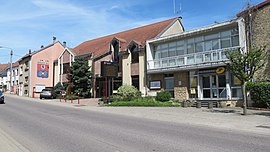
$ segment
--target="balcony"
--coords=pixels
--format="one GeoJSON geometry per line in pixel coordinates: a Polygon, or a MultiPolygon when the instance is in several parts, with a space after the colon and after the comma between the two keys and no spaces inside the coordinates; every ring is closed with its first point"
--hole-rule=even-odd
{"type": "Polygon", "coordinates": [[[225,53],[228,51],[232,51],[236,50],[241,47],[232,47],[230,48],[222,49],[207,51],[202,52],[198,53],[187,54],[179,56],[170,57],[157,60],[152,60],[147,62],[147,68],[148,72],[151,71],[161,70],[164,69],[168,70],[171,68],[188,68],[186,67],[192,68],[199,67],[207,65],[218,64],[224,64],[223,62],[228,60],[225,53]]]}

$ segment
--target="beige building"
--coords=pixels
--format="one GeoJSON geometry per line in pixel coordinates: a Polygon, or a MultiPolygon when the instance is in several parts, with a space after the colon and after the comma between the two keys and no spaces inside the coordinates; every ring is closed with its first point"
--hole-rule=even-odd
{"type": "Polygon", "coordinates": [[[119,87],[124,84],[132,85],[139,89],[142,93],[142,95],[146,95],[146,58],[145,54],[146,46],[146,40],[154,38],[158,38],[168,36],[173,34],[182,33],[184,29],[181,22],[181,18],[174,18],[171,19],[148,25],[129,30],[106,36],[87,41],[82,43],[76,47],[72,49],[66,49],[58,59],[57,63],[60,63],[58,68],[60,72],[59,78],[62,82],[66,81],[65,77],[65,73],[66,69],[70,66],[69,62],[73,60],[75,56],[84,56],[89,62],[89,64],[93,73],[93,82],[92,97],[100,97],[109,96],[116,92],[119,87]]]}
{"type": "Polygon", "coordinates": [[[175,99],[185,100],[188,99],[194,99],[204,101],[211,101],[215,104],[219,101],[227,101],[235,105],[235,101],[239,100],[242,96],[241,87],[238,80],[232,75],[226,67],[225,62],[228,61],[225,54],[226,51],[232,51],[241,47],[246,52],[246,42],[244,20],[240,18],[229,21],[177,34],[170,36],[156,38],[147,41],[147,67],[149,95],[155,96],[157,91],[164,90],[169,91],[175,99]]]}

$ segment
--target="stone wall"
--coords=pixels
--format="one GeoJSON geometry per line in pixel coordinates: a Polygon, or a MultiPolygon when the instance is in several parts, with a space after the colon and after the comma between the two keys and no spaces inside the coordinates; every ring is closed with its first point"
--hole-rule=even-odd
{"type": "MultiPolygon", "coordinates": [[[[266,6],[265,6],[256,11],[252,15],[252,42],[253,46],[259,47],[262,46],[266,46],[266,51],[270,52],[270,34],[270,5],[266,6]]],[[[269,71],[270,65],[270,57],[268,56],[267,62],[265,67],[258,71],[255,75],[255,79],[259,81],[270,81],[270,69],[269,71]]]]}
{"type": "Polygon", "coordinates": [[[175,99],[184,100],[189,98],[189,92],[188,94],[189,86],[189,76],[188,72],[184,71],[186,72],[180,72],[174,73],[174,85],[175,85],[174,89],[175,99]]]}

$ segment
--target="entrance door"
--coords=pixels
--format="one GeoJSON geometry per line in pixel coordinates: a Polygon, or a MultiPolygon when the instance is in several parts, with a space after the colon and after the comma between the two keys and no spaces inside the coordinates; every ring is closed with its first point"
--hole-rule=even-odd
{"type": "Polygon", "coordinates": [[[208,75],[203,75],[201,76],[202,90],[202,98],[207,99],[213,99],[222,98],[226,98],[227,94],[226,85],[226,76],[224,75],[210,74],[206,74],[208,75]]]}

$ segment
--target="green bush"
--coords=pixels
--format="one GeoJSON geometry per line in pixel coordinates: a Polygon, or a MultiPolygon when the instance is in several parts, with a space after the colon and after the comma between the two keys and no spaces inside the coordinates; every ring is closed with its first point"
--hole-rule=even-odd
{"type": "Polygon", "coordinates": [[[149,98],[137,98],[139,99],[135,99],[130,101],[121,101],[113,102],[109,105],[107,106],[128,106],[145,107],[178,107],[180,106],[179,102],[178,104],[171,102],[164,102],[156,101],[152,98],[153,99],[149,98]]]}
{"type": "Polygon", "coordinates": [[[162,92],[158,92],[156,98],[157,101],[166,102],[164,101],[169,101],[171,98],[172,97],[170,92],[166,91],[160,91],[162,92]]]}
{"type": "Polygon", "coordinates": [[[247,84],[247,90],[251,91],[250,92],[251,98],[255,103],[254,106],[261,108],[270,108],[270,82],[250,82],[248,83],[247,84]]]}
{"type": "Polygon", "coordinates": [[[117,94],[123,98],[123,100],[131,100],[139,97],[140,95],[141,97],[141,94],[136,87],[130,85],[124,84],[124,85],[119,88],[118,87],[117,94]]]}

